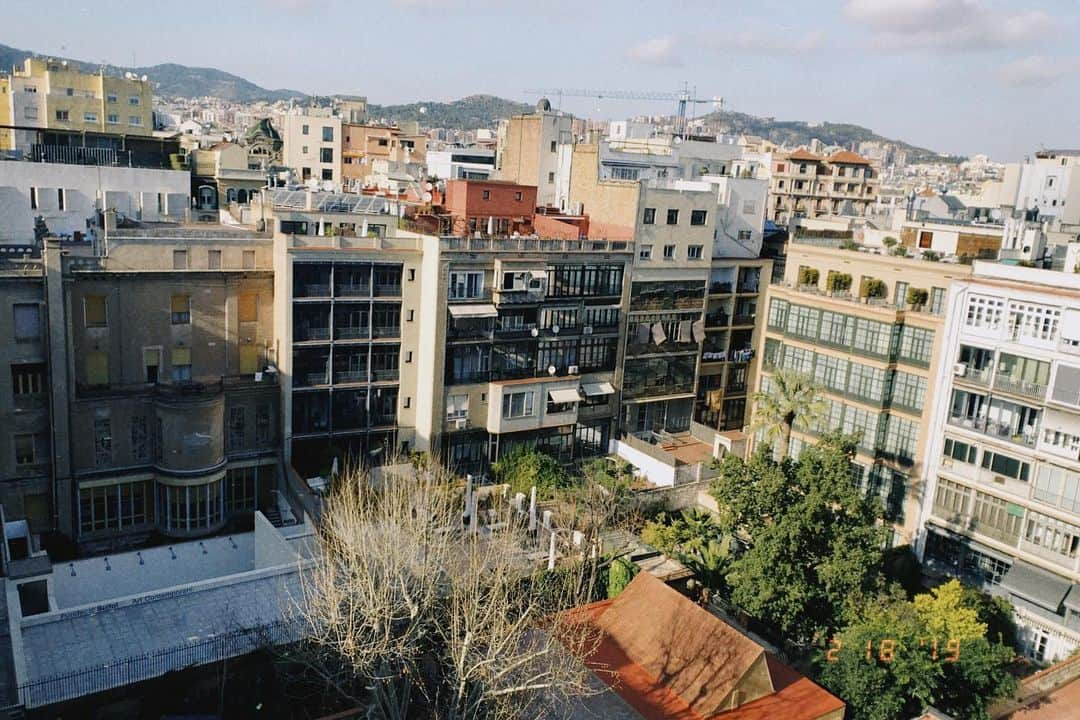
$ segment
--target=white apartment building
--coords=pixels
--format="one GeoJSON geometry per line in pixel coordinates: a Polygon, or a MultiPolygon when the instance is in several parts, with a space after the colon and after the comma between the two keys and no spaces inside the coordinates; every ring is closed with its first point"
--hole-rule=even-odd
{"type": "Polygon", "coordinates": [[[335,187],[341,184],[342,120],[328,108],[301,108],[284,115],[281,134],[283,141],[282,157],[284,165],[294,170],[298,178],[305,183],[312,180],[335,187]]]}
{"type": "Polygon", "coordinates": [[[429,177],[436,177],[441,180],[462,179],[487,179],[495,173],[495,151],[489,148],[471,147],[449,147],[443,150],[434,150],[426,152],[427,167],[429,177]]]}
{"type": "Polygon", "coordinates": [[[956,575],[1012,602],[1027,655],[1042,662],[1065,657],[1080,644],[1080,277],[1073,274],[976,261],[972,278],[952,282],[936,380],[931,433],[917,547],[927,573],[956,575]]]}

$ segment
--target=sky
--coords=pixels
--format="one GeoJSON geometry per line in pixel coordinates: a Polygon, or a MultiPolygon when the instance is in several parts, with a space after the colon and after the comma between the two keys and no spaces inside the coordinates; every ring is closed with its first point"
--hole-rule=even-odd
{"type": "MultiPolygon", "coordinates": [[[[481,92],[534,103],[530,88],[581,88],[630,91],[679,91],[687,83],[701,98],[723,97],[724,108],[779,119],[857,123],[884,135],[948,153],[986,153],[1001,161],[1016,161],[1042,147],[1080,147],[1080,3],[1076,0],[671,0],[656,2],[597,0],[238,0],[194,6],[163,2],[6,0],[0,44],[94,62],[142,66],[171,62],[226,70],[268,88],[288,88],[316,94],[357,93],[378,104],[449,100],[481,92]]],[[[611,119],[637,114],[673,114],[675,103],[562,98],[562,108],[582,116],[611,119]]]]}

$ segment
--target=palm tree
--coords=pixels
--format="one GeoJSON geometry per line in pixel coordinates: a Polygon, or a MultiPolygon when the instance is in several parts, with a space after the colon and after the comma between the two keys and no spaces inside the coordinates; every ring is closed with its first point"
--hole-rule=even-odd
{"type": "Polygon", "coordinates": [[[778,458],[782,461],[788,454],[792,429],[797,423],[801,429],[806,429],[820,421],[827,407],[821,397],[821,388],[814,383],[809,375],[789,369],[779,369],[772,375],[769,390],[754,393],[754,413],[751,427],[754,431],[761,430],[766,441],[772,444],[779,442],[778,458]]]}

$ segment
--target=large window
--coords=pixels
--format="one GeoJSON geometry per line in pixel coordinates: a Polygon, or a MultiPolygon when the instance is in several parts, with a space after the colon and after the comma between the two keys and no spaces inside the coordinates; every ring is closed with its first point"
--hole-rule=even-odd
{"type": "Polygon", "coordinates": [[[446,409],[446,416],[447,420],[454,420],[468,418],[469,396],[466,394],[453,394],[447,396],[446,409]]]}
{"type": "Polygon", "coordinates": [[[854,397],[876,404],[881,403],[886,391],[886,371],[882,369],[873,367],[859,363],[851,363],[847,392],[854,397]]]}
{"type": "Polygon", "coordinates": [[[150,456],[148,426],[146,416],[134,416],[131,418],[130,433],[131,454],[133,462],[140,463],[148,461],[150,456]]]}
{"type": "Polygon", "coordinates": [[[1027,510],[1024,539],[1031,544],[1045,548],[1053,553],[1060,555],[1064,559],[1075,559],[1080,551],[1080,527],[1033,511],[1027,510]]]}
{"type": "Polygon", "coordinates": [[[79,492],[79,525],[82,533],[88,533],[123,529],[144,524],[153,520],[153,505],[151,497],[150,481],[143,481],[93,487],[82,487],[79,492]]]}
{"type": "Polygon", "coordinates": [[[1035,477],[1034,496],[1036,500],[1075,513],[1080,513],[1080,475],[1055,466],[1044,463],[1039,466],[1035,477]]]}
{"type": "Polygon", "coordinates": [[[962,441],[950,438],[945,438],[943,457],[967,464],[975,464],[976,460],[977,450],[976,446],[962,441]]]}
{"type": "Polygon", "coordinates": [[[450,299],[473,299],[482,297],[484,285],[483,280],[483,271],[457,271],[450,273],[449,279],[450,293],[450,299]]]}
{"type": "Polygon", "coordinates": [[[853,347],[855,351],[886,358],[890,357],[892,350],[892,338],[895,325],[869,320],[862,318],[856,318],[853,347]]]}
{"type": "Polygon", "coordinates": [[[799,305],[791,305],[788,312],[786,331],[790,334],[806,338],[816,338],[818,331],[821,311],[817,309],[799,305]]]}
{"type": "Polygon", "coordinates": [[[40,340],[41,331],[40,306],[36,304],[26,303],[13,304],[14,324],[14,340],[21,342],[40,340]]]}
{"type": "Polygon", "coordinates": [[[939,478],[936,487],[933,510],[938,516],[951,521],[955,521],[967,515],[970,507],[970,497],[971,491],[963,485],[943,478],[939,478]]]}
{"type": "Polygon", "coordinates": [[[226,474],[225,497],[225,512],[237,512],[254,510],[257,504],[257,490],[258,466],[229,469],[226,474]]]}
{"type": "Polygon", "coordinates": [[[1023,514],[1023,510],[1020,506],[989,494],[981,492],[976,492],[972,521],[975,531],[1006,542],[1015,542],[1019,537],[1021,529],[1023,514]]]}
{"type": "Polygon", "coordinates": [[[996,330],[1000,329],[1005,304],[1003,299],[988,296],[974,295],[969,298],[966,313],[965,324],[970,327],[987,330],[996,330]]]}
{"type": "Polygon", "coordinates": [[[1060,314],[1060,308],[1029,303],[1009,302],[1009,325],[1014,339],[1028,338],[1043,341],[1052,340],[1056,337],[1060,314]]]}
{"type": "Polygon", "coordinates": [[[95,467],[107,467],[111,465],[113,461],[111,421],[107,419],[96,419],[93,423],[94,453],[95,467]]]}
{"type": "Polygon", "coordinates": [[[916,365],[929,366],[933,347],[934,335],[932,330],[925,329],[904,325],[900,334],[899,359],[916,365]]]}
{"type": "Polygon", "coordinates": [[[224,508],[224,490],[225,478],[203,485],[179,486],[159,485],[159,521],[166,530],[174,532],[187,532],[209,528],[221,524],[224,508]]]}
{"type": "Polygon", "coordinates": [[[503,419],[512,419],[532,416],[534,412],[534,397],[535,393],[530,391],[508,393],[503,396],[503,419]]]}
{"type": "Polygon", "coordinates": [[[83,298],[84,318],[84,323],[86,328],[97,327],[107,327],[107,312],[106,297],[103,295],[88,295],[83,298]]]}
{"type": "Polygon", "coordinates": [[[854,332],[854,325],[853,318],[844,314],[824,310],[821,314],[820,330],[818,337],[822,342],[835,346],[847,348],[851,346],[854,332]]]}
{"type": "Polygon", "coordinates": [[[548,269],[548,297],[596,297],[621,295],[624,271],[621,265],[582,266],[578,265],[559,265],[548,269]]]}
{"type": "Polygon", "coordinates": [[[1030,469],[1030,464],[1001,453],[987,450],[983,452],[981,466],[996,474],[1025,482],[1029,481],[1030,469]]]}
{"type": "Polygon", "coordinates": [[[891,397],[892,405],[916,412],[921,413],[925,404],[927,383],[926,378],[902,371],[896,371],[894,377],[891,397]]]}
{"type": "Polygon", "coordinates": [[[171,323],[175,325],[190,324],[191,318],[190,295],[175,295],[171,296],[171,323]]]}
{"type": "Polygon", "coordinates": [[[227,444],[228,449],[233,450],[243,449],[246,445],[245,440],[246,429],[245,416],[245,409],[242,405],[229,408],[227,444]]]}

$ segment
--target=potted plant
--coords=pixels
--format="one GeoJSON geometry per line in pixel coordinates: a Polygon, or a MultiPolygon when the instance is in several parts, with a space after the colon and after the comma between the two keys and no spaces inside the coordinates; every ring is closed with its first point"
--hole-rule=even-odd
{"type": "Polygon", "coordinates": [[[908,253],[908,249],[902,245],[897,245],[890,250],[890,254],[894,256],[901,257],[907,257],[908,253]]]}
{"type": "Polygon", "coordinates": [[[830,296],[847,292],[851,288],[852,278],[850,274],[831,270],[827,273],[826,284],[826,288],[827,292],[830,296]]]}
{"type": "Polygon", "coordinates": [[[909,287],[906,294],[906,301],[911,308],[917,310],[921,309],[928,301],[929,295],[927,289],[913,287],[909,287]]]}
{"type": "Polygon", "coordinates": [[[893,236],[888,236],[883,239],[883,243],[886,248],[892,248],[898,244],[897,238],[893,236]]]}
{"type": "Polygon", "coordinates": [[[817,286],[819,279],[819,271],[814,268],[804,266],[799,268],[798,275],[798,284],[800,287],[807,286],[817,286]]]}
{"type": "Polygon", "coordinates": [[[867,302],[872,299],[881,299],[887,297],[887,287],[884,281],[871,277],[867,277],[862,280],[860,290],[860,298],[867,302]]]}

